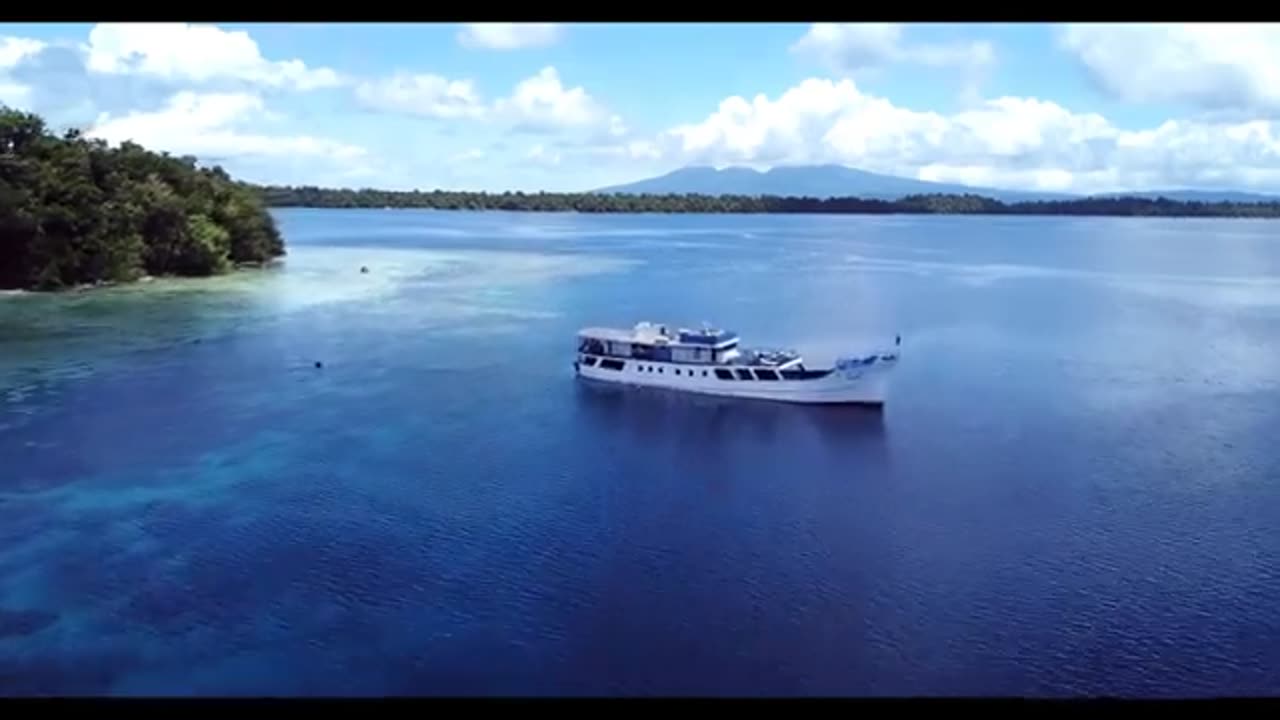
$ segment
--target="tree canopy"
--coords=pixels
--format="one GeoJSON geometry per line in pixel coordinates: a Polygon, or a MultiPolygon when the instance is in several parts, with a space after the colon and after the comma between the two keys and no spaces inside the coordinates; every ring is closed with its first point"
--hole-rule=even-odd
{"type": "Polygon", "coordinates": [[[975,194],[955,195],[944,194],[914,195],[895,200],[870,199],[854,197],[828,198],[763,196],[672,194],[536,193],[511,192],[497,193],[450,191],[403,191],[336,189],[313,187],[266,186],[257,188],[266,205],[273,207],[350,208],[416,208],[446,210],[492,210],[603,213],[748,213],[843,214],[944,214],[1213,217],[1280,218],[1280,202],[1188,202],[1159,198],[1127,197],[1094,197],[1068,200],[1007,203],[975,194]]]}
{"type": "Polygon", "coordinates": [[[145,274],[201,276],[223,272],[238,265],[266,262],[285,253],[283,240],[259,193],[251,186],[234,181],[220,168],[197,168],[195,158],[156,153],[128,141],[113,149],[100,139],[88,139],[73,129],[58,137],[39,116],[0,106],[0,288],[60,289],[76,285],[134,280],[145,274]]]}

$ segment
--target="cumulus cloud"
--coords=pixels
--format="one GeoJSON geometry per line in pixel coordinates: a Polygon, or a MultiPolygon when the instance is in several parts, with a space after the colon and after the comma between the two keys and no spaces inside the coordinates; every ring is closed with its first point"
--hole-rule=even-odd
{"type": "Polygon", "coordinates": [[[452,80],[433,74],[402,74],[381,80],[362,82],[356,88],[357,99],[367,108],[419,116],[444,119],[478,117],[484,114],[486,109],[472,81],[468,80],[452,80]]]}
{"type": "Polygon", "coordinates": [[[499,99],[494,106],[495,114],[514,123],[517,128],[531,131],[578,130],[592,129],[617,137],[626,133],[626,129],[620,117],[611,114],[581,86],[565,88],[555,67],[546,66],[535,75],[518,83],[509,97],[499,99]]]}
{"type": "Polygon", "coordinates": [[[45,47],[45,43],[34,39],[19,37],[0,37],[0,70],[7,70],[17,65],[24,59],[37,53],[45,47]]]}
{"type": "Polygon", "coordinates": [[[481,120],[520,131],[543,134],[570,131],[579,143],[615,141],[628,135],[629,131],[622,119],[593,97],[582,86],[566,87],[555,67],[547,66],[534,75],[519,82],[507,96],[486,102],[471,80],[446,78],[430,74],[400,74],[387,78],[359,83],[355,88],[356,97],[363,106],[372,109],[446,120],[465,119],[481,120]]]}
{"type": "Polygon", "coordinates": [[[458,40],[464,47],[497,50],[512,50],[553,45],[562,37],[563,31],[561,25],[554,23],[467,23],[458,34],[458,40]]]}
{"type": "Polygon", "coordinates": [[[169,23],[107,24],[98,24],[90,31],[86,47],[88,68],[91,72],[105,74],[141,74],[182,82],[205,82],[215,80],[237,80],[268,87],[310,90],[341,85],[341,79],[334,70],[327,68],[309,68],[303,61],[296,59],[274,61],[266,59],[250,35],[243,31],[227,31],[212,25],[169,23]]]}
{"type": "Polygon", "coordinates": [[[1084,66],[1099,88],[1119,99],[1131,102],[1178,102],[1209,110],[1260,110],[1273,113],[1280,110],[1280,24],[1242,24],[1214,23],[1210,24],[1097,24],[1067,25],[1061,31],[1061,44],[1084,66]]]}
{"type": "Polygon", "coordinates": [[[319,156],[336,160],[357,160],[365,155],[364,148],[308,135],[284,136],[244,132],[240,127],[264,116],[265,108],[261,96],[244,93],[207,93],[181,92],[172,97],[163,108],[153,111],[131,112],[118,118],[104,113],[85,134],[90,137],[100,138],[114,144],[129,140],[151,149],[204,158],[286,157],[300,155],[319,156]]]}
{"type": "MultiPolygon", "coordinates": [[[[40,52],[46,46],[42,41],[18,37],[0,37],[0,72],[10,71],[28,58],[40,52]]],[[[0,75],[0,104],[28,110],[32,97],[32,88],[26,84],[0,75]]]]}
{"type": "Polygon", "coordinates": [[[701,122],[681,125],[659,135],[651,144],[635,141],[614,148],[616,157],[659,155],[666,163],[765,166],[812,163],[840,163],[869,170],[930,180],[1001,187],[1092,192],[1196,186],[1280,186],[1280,125],[1265,121],[1235,122],[1171,121],[1147,130],[1121,130],[1099,114],[1075,112],[1049,100],[1013,97],[994,98],[962,112],[945,114],[907,109],[862,91],[852,80],[809,79],[775,97],[730,97],[701,122]]]}
{"type": "Polygon", "coordinates": [[[904,40],[902,26],[894,23],[816,23],[790,48],[793,53],[814,58],[834,72],[841,74],[852,74],[860,70],[896,63],[912,63],[935,67],[959,67],[969,70],[981,68],[994,62],[995,53],[991,44],[984,41],[957,43],[910,43],[904,40]]]}
{"type": "Polygon", "coordinates": [[[52,126],[85,125],[103,113],[115,116],[135,109],[156,107],[179,91],[218,92],[243,92],[265,90],[311,90],[343,82],[336,72],[327,68],[308,68],[300,59],[279,61],[264,58],[256,43],[245,32],[229,32],[213,26],[177,24],[102,24],[91,27],[87,38],[41,41],[28,38],[0,38],[0,100],[41,114],[52,126]]]}

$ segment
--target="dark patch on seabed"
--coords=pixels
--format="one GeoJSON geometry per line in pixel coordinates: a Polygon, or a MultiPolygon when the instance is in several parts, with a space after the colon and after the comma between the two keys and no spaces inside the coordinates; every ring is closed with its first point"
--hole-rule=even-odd
{"type": "Polygon", "coordinates": [[[26,636],[40,631],[54,623],[58,618],[57,614],[35,610],[13,611],[0,608],[0,639],[26,636]]]}

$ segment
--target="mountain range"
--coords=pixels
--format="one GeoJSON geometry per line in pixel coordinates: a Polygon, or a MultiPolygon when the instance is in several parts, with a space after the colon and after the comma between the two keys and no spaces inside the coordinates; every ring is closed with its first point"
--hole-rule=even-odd
{"type": "MultiPolygon", "coordinates": [[[[1007,202],[1080,199],[1088,196],[1068,193],[1016,190],[927,181],[870,172],[845,166],[829,165],[782,166],[763,171],[742,167],[717,168],[704,166],[690,166],[659,176],[627,184],[598,189],[594,193],[645,194],[761,195],[775,196],[844,197],[891,200],[914,194],[975,194],[1007,202]]],[[[1171,200],[1209,202],[1280,202],[1280,196],[1227,190],[1170,189],[1154,191],[1099,193],[1093,197],[1165,197],[1171,200]]]]}

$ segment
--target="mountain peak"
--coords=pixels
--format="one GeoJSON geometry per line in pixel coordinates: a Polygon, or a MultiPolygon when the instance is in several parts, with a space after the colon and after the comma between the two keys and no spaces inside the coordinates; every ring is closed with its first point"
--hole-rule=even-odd
{"type": "Polygon", "coordinates": [[[594,191],[601,193],[627,193],[674,194],[807,196],[823,198],[856,196],[871,199],[895,200],[913,194],[979,194],[1007,201],[1042,199],[1060,199],[1074,196],[1058,193],[1043,193],[968,187],[963,185],[933,182],[876,173],[837,164],[815,164],[811,165],[780,165],[763,172],[747,167],[734,166],[718,169],[708,166],[688,166],[657,177],[594,191]]]}
{"type": "MultiPolygon", "coordinates": [[[[1076,194],[966,186],[962,184],[935,182],[877,173],[837,164],[779,165],[762,172],[749,167],[734,166],[718,169],[711,166],[687,166],[657,177],[594,191],[600,193],[736,195],[755,196],[860,197],[866,199],[896,200],[909,195],[926,194],[975,194],[1006,202],[1079,199],[1085,195],[1076,194]]],[[[1280,197],[1271,194],[1225,189],[1188,189],[1095,193],[1093,197],[1115,197],[1164,198],[1180,201],[1218,202],[1276,202],[1280,197]]]]}

